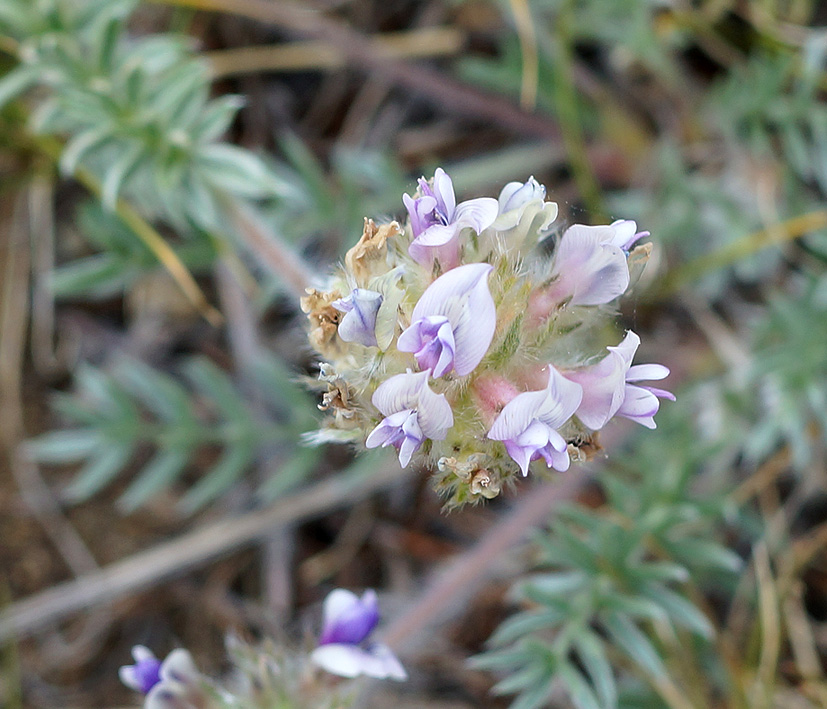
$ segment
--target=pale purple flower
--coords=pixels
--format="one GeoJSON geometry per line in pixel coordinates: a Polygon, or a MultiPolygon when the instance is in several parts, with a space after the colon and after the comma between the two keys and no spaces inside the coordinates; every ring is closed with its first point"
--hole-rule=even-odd
{"type": "Polygon", "coordinates": [[[180,648],[172,651],[163,662],[158,661],[150,650],[142,646],[135,646],[132,651],[136,664],[120,667],[119,676],[122,682],[132,689],[146,695],[144,709],[187,709],[202,706],[204,699],[202,684],[203,679],[196,667],[189,652],[180,648]]]}
{"type": "Polygon", "coordinates": [[[581,402],[582,392],[580,385],[566,379],[550,363],[547,367],[550,379],[544,390],[520,393],[505,405],[487,435],[490,439],[503,441],[508,453],[520,467],[523,475],[527,475],[530,462],[541,457],[545,460],[547,465],[561,471],[567,470],[570,463],[566,442],[557,430],[574,414],[581,402]]]}
{"type": "Polygon", "coordinates": [[[398,448],[400,465],[406,467],[415,451],[419,449],[425,439],[443,440],[453,425],[453,415],[450,405],[443,394],[435,394],[428,385],[429,370],[413,374],[409,369],[406,373],[393,376],[381,384],[373,394],[372,402],[385,417],[367,437],[366,446],[370,448],[392,445],[398,448]]]}
{"type": "Polygon", "coordinates": [[[511,211],[516,210],[530,202],[536,200],[544,201],[546,194],[546,188],[541,184],[532,176],[525,183],[515,182],[511,182],[505,185],[501,191],[498,200],[498,213],[501,215],[511,211]]]}
{"type": "Polygon", "coordinates": [[[576,224],[567,229],[562,236],[555,252],[552,276],[556,278],[545,295],[546,302],[561,303],[568,299],[570,305],[596,305],[608,303],[624,293],[630,280],[627,258],[628,248],[649,232],[636,232],[636,223],[628,220],[618,220],[610,225],[590,226],[576,224]]]}
{"type": "Polygon", "coordinates": [[[399,661],[387,646],[367,640],[379,620],[378,600],[374,590],[367,590],[360,598],[352,592],[337,588],[326,597],[323,607],[323,627],[318,646],[311,655],[311,661],[327,671],[336,675],[351,678],[361,675],[382,679],[388,678],[403,680],[407,678],[407,674],[399,661]]]}
{"type": "Polygon", "coordinates": [[[132,648],[132,655],[135,661],[133,665],[122,666],[119,670],[119,676],[123,684],[140,693],[146,695],[157,684],[161,681],[160,672],[162,664],[149,649],[141,645],[137,645],[132,648]]]}
{"type": "Polygon", "coordinates": [[[430,268],[436,258],[444,271],[453,268],[459,263],[459,234],[465,228],[472,228],[478,235],[494,222],[498,214],[498,202],[492,198],[479,198],[457,203],[451,179],[441,168],[436,168],[432,186],[422,177],[419,181],[419,196],[413,198],[403,194],[403,201],[409,213],[414,239],[409,248],[410,256],[423,266],[430,268]]]}
{"type": "Polygon", "coordinates": [[[338,327],[339,337],[346,342],[355,342],[367,346],[377,346],[376,329],[377,314],[383,301],[382,294],[368,289],[356,288],[346,297],[337,300],[332,303],[333,307],[345,314],[338,327]]]}
{"type": "Polygon", "coordinates": [[[623,416],[653,430],[656,426],[653,417],[659,408],[658,397],[675,400],[674,395],[667,391],[652,387],[633,384],[642,380],[660,380],[669,375],[669,368],[658,364],[632,365],[632,361],[640,343],[640,337],[630,330],[619,345],[607,348],[610,353],[594,365],[565,373],[566,378],[581,385],[583,389],[583,399],[576,413],[583,424],[593,430],[599,430],[615,415],[623,416]]]}
{"type": "Polygon", "coordinates": [[[496,308],[488,287],[488,277],[494,266],[482,263],[460,266],[440,276],[426,289],[414,308],[411,325],[398,337],[397,347],[401,352],[413,352],[421,369],[432,369],[432,377],[439,378],[454,369],[459,376],[465,376],[475,369],[488,350],[496,327],[496,308]]]}

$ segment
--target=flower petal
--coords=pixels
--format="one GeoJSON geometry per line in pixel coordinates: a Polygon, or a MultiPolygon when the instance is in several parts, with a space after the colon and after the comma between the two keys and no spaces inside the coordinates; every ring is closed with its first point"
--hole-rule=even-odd
{"type": "Polygon", "coordinates": [[[190,653],[185,649],[179,648],[172,651],[166,658],[161,665],[159,672],[160,676],[163,681],[171,680],[183,684],[193,684],[198,681],[200,674],[194,662],[190,653]]]}
{"type": "Polygon", "coordinates": [[[567,373],[565,377],[581,385],[583,393],[581,402],[576,412],[577,416],[586,427],[592,430],[600,430],[613,417],[622,403],[625,393],[625,381],[626,365],[621,354],[616,351],[611,351],[601,361],[594,365],[567,373]]]}
{"type": "Polygon", "coordinates": [[[533,454],[533,450],[521,446],[509,439],[504,441],[505,448],[511,458],[517,463],[521,470],[523,476],[527,476],[530,463],[533,454]]]}
{"type": "Polygon", "coordinates": [[[396,657],[386,646],[377,644],[365,649],[352,645],[330,644],[315,649],[311,655],[311,660],[321,668],[335,675],[349,678],[353,678],[363,675],[379,679],[391,678],[401,680],[406,679],[407,675],[396,657]]]}
{"type": "Polygon", "coordinates": [[[434,222],[432,214],[437,205],[436,200],[433,196],[424,196],[413,198],[406,194],[403,194],[403,202],[409,214],[411,226],[414,237],[416,237],[430,225],[434,222]]]}
{"type": "Polygon", "coordinates": [[[415,416],[415,411],[412,409],[407,409],[390,415],[385,418],[371,431],[366,440],[365,444],[368,449],[377,448],[375,447],[401,444],[404,436],[403,429],[404,423],[408,417],[415,416]]]}
{"type": "Polygon", "coordinates": [[[331,674],[347,678],[354,678],[364,673],[364,668],[371,663],[372,659],[365,650],[355,645],[343,644],[327,644],[316,648],[311,654],[311,661],[331,674]]]}
{"type": "Polygon", "coordinates": [[[518,209],[524,206],[529,202],[536,200],[544,201],[546,194],[546,188],[531,176],[525,183],[515,182],[510,182],[503,187],[498,198],[498,210],[500,215],[510,211],[518,209]]]}
{"type": "Polygon", "coordinates": [[[429,285],[417,303],[412,314],[412,321],[432,315],[444,315],[450,318],[451,304],[457,298],[461,299],[473,290],[481,280],[487,281],[488,274],[494,269],[492,265],[484,263],[475,263],[457,267],[439,277],[429,285]]]}
{"type": "Polygon", "coordinates": [[[469,292],[464,306],[458,319],[453,325],[455,345],[454,367],[458,375],[465,376],[474,370],[488,351],[496,328],[496,307],[488,287],[488,274],[494,268],[485,264],[473,264],[488,266],[488,269],[480,269],[480,273],[484,273],[469,292]]]}
{"type": "Polygon", "coordinates": [[[338,333],[341,339],[346,342],[355,342],[367,346],[377,346],[376,329],[376,318],[383,300],[382,294],[368,289],[355,288],[348,297],[332,302],[333,307],[346,313],[338,327],[338,333]]]}
{"type": "Polygon", "coordinates": [[[643,236],[642,232],[638,235],[636,223],[630,220],[617,220],[609,226],[614,231],[610,241],[611,243],[624,251],[628,251],[635,241],[643,236]]]}
{"type": "Polygon", "coordinates": [[[583,389],[581,385],[564,377],[556,368],[549,364],[547,367],[549,371],[549,380],[546,390],[547,396],[536,417],[550,428],[556,430],[566,422],[577,410],[581,403],[583,396],[583,389]]]}
{"type": "Polygon", "coordinates": [[[547,395],[546,390],[525,392],[518,395],[505,405],[486,436],[490,439],[504,441],[512,440],[525,431],[536,417],[545,402],[547,395]]]}
{"type": "Polygon", "coordinates": [[[346,589],[336,589],[326,596],[323,607],[323,630],[319,640],[320,645],[335,643],[357,644],[361,642],[372,632],[379,620],[378,600],[375,591],[369,589],[365,591],[361,598],[346,589]]]}
{"type": "Polygon", "coordinates": [[[651,392],[639,387],[630,385],[626,387],[626,395],[622,404],[616,414],[633,420],[648,428],[653,429],[656,427],[653,417],[658,411],[660,403],[656,396],[651,392]]]}
{"type": "Polygon", "coordinates": [[[558,450],[551,442],[545,448],[541,449],[540,453],[545,460],[546,465],[560,472],[566,472],[570,466],[570,459],[565,442],[563,440],[563,450],[558,450]]]}
{"type": "Polygon", "coordinates": [[[454,216],[456,205],[455,191],[450,176],[441,168],[436,168],[433,180],[433,192],[436,199],[438,208],[449,221],[454,221],[454,216]]]}
{"type": "Polygon", "coordinates": [[[192,709],[193,705],[189,700],[190,689],[184,685],[173,681],[166,681],[158,684],[149,692],[144,701],[143,709],[192,709]]]}
{"type": "Polygon", "coordinates": [[[499,210],[497,200],[490,198],[478,198],[462,202],[457,206],[452,221],[459,228],[465,228],[469,227],[479,234],[494,223],[498,215],[499,210]]]}
{"type": "Polygon", "coordinates": [[[670,370],[666,367],[659,364],[644,364],[631,366],[626,375],[626,381],[659,380],[666,378],[670,374],[670,370]]]}
{"type": "Polygon", "coordinates": [[[381,413],[387,416],[403,410],[416,408],[419,394],[423,387],[427,386],[428,372],[413,373],[409,369],[407,372],[394,375],[378,386],[372,397],[372,402],[381,413]]]}
{"type": "Polygon", "coordinates": [[[610,302],[623,293],[629,285],[629,272],[625,253],[611,242],[613,231],[610,226],[597,226],[573,225],[563,235],[555,251],[554,272],[559,280],[551,286],[558,303],[570,298],[570,305],[597,305],[610,302]]]}
{"type": "Polygon", "coordinates": [[[451,407],[443,394],[435,394],[427,384],[420,392],[417,410],[417,420],[425,437],[434,440],[444,440],[448,431],[453,425],[454,421],[451,407]]]}

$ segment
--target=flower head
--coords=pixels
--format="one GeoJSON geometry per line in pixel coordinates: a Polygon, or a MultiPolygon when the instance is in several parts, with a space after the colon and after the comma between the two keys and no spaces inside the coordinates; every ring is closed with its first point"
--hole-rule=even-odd
{"type": "Polygon", "coordinates": [[[443,394],[435,394],[428,385],[429,371],[413,373],[409,370],[405,373],[393,376],[381,384],[373,394],[372,402],[385,417],[367,437],[366,446],[370,448],[392,445],[399,449],[399,462],[405,468],[412,457],[426,439],[443,440],[453,425],[453,415],[450,405],[443,394]]]}
{"type": "Polygon", "coordinates": [[[451,179],[441,168],[437,168],[431,186],[423,177],[419,181],[419,196],[413,198],[405,193],[403,201],[409,213],[414,239],[409,248],[410,256],[423,266],[431,267],[435,258],[439,261],[444,271],[458,266],[460,245],[458,237],[463,228],[472,228],[478,235],[494,222],[498,214],[498,202],[491,198],[479,198],[457,203],[451,179]]]}
{"type": "Polygon", "coordinates": [[[501,191],[498,200],[498,207],[500,215],[516,210],[530,202],[536,200],[544,200],[546,195],[546,187],[537,182],[532,175],[525,183],[516,182],[511,182],[505,185],[501,191]]]}
{"type": "Polygon", "coordinates": [[[122,666],[119,671],[119,676],[123,684],[140,693],[146,695],[157,684],[161,681],[160,672],[162,664],[149,649],[141,645],[132,647],[132,655],[135,661],[133,665],[122,666]]]}
{"type": "Polygon", "coordinates": [[[120,678],[123,683],[146,696],[144,709],[193,709],[204,705],[205,697],[202,685],[203,679],[196,667],[189,652],[180,648],[172,651],[163,662],[158,661],[152,652],[142,646],[135,646],[132,651],[136,664],[121,667],[119,671],[120,678]]]}
{"type": "Polygon", "coordinates": [[[608,225],[594,226],[574,225],[565,231],[556,249],[552,274],[554,279],[544,295],[544,301],[550,305],[560,304],[567,300],[571,306],[588,306],[608,303],[624,293],[628,287],[630,279],[626,256],[629,247],[646,233],[636,233],[635,221],[621,220],[608,225]]]}
{"type": "Polygon", "coordinates": [[[557,430],[574,414],[581,402],[582,388],[577,384],[564,378],[552,365],[548,365],[549,378],[546,389],[519,394],[506,404],[488,433],[488,438],[503,442],[508,453],[519,466],[523,475],[527,475],[530,461],[542,457],[549,466],[561,471],[567,470],[570,462],[566,442],[557,430]]]}
{"type": "Polygon", "coordinates": [[[376,329],[377,315],[383,300],[382,294],[371,290],[356,287],[347,297],[333,301],[332,306],[345,314],[338,326],[339,337],[346,342],[355,342],[367,346],[377,346],[376,329]]]}
{"type": "Polygon", "coordinates": [[[356,594],[344,589],[336,589],[326,597],[323,608],[323,627],[318,646],[313,652],[311,658],[313,662],[327,671],[337,675],[350,678],[363,675],[381,679],[388,678],[403,680],[407,678],[406,672],[390,649],[383,644],[366,642],[379,620],[378,600],[374,590],[367,590],[360,599],[356,594]]]}
{"type": "Polygon", "coordinates": [[[400,351],[414,353],[420,368],[431,369],[434,377],[441,377],[453,369],[462,377],[475,369],[489,348],[496,326],[496,308],[488,287],[488,277],[493,268],[490,264],[479,263],[460,266],[442,275],[428,287],[414,308],[411,325],[399,336],[397,346],[400,351]]]}
{"type": "Polygon", "coordinates": [[[675,400],[674,395],[667,391],[647,386],[632,384],[642,380],[660,380],[669,375],[669,369],[660,364],[632,365],[632,361],[641,339],[630,330],[618,346],[608,347],[609,354],[593,365],[566,373],[566,378],[581,385],[583,389],[583,399],[576,413],[583,424],[593,430],[599,430],[615,415],[623,416],[652,429],[656,427],[653,417],[659,408],[658,397],[675,400]]]}

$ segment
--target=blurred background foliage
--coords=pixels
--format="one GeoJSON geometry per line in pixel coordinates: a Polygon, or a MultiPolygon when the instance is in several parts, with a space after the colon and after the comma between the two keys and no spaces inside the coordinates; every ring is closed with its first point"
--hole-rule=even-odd
{"type": "MultiPolygon", "coordinates": [[[[556,707],[827,707],[827,526],[827,450],[827,38],[825,6],[812,0],[666,2],[646,0],[465,0],[268,3],[257,0],[0,0],[0,210],[4,222],[2,334],[3,486],[29,500],[21,461],[48,466],[44,486],[71,523],[112,506],[138,519],[169,519],[176,530],[193,514],[223,517],[277,500],[348,468],[350,452],[304,446],[302,434],[315,429],[317,396],[303,385],[318,374],[295,312],[298,297],[358,238],[363,217],[401,217],[401,194],[441,163],[462,193],[476,196],[533,173],[561,204],[561,224],[631,218],[651,233],[656,250],[631,301],[621,304],[623,325],[644,331],[650,359],[670,365],[679,401],[660,412],[657,432],[630,432],[581,492],[557,512],[518,556],[517,581],[498,606],[503,622],[489,640],[464,649],[484,676],[453,691],[471,706],[556,707]]],[[[108,705],[117,689],[84,669],[101,662],[101,650],[86,649],[68,672],[41,643],[22,644],[7,656],[33,662],[0,690],[0,704],[57,707],[62,691],[93,705],[108,705]]],[[[66,576],[15,571],[27,549],[9,523],[2,596],[12,602],[66,576]]],[[[364,554],[338,582],[400,590],[370,566],[384,549],[369,536],[356,543],[364,554]]],[[[323,535],[333,547],[352,544],[353,525],[332,519],[323,535]]],[[[306,528],[286,569],[299,564],[319,541],[306,528]]],[[[307,580],[296,581],[288,603],[322,597],[307,580]]],[[[444,524],[433,511],[425,521],[401,514],[394,523],[432,529],[444,524]]],[[[438,681],[432,678],[407,691],[439,700],[438,681]]],[[[420,513],[429,492],[408,488],[420,513]]],[[[503,516],[513,510],[511,498],[489,506],[503,516]]],[[[483,519],[471,511],[453,515],[473,526],[483,519]]],[[[111,620],[99,634],[98,648],[114,635],[111,620]]],[[[335,570],[301,578],[337,579],[335,570]]],[[[236,597],[259,596],[243,583],[236,597]]],[[[210,642],[194,633],[184,643],[210,642]]]]}

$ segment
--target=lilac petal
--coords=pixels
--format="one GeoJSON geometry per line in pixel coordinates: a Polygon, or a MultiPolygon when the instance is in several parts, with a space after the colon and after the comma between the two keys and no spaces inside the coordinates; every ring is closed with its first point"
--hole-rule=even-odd
{"type": "Polygon", "coordinates": [[[434,378],[441,377],[451,369],[454,363],[455,345],[454,333],[447,318],[443,316],[430,316],[416,321],[400,335],[397,341],[397,347],[401,352],[413,352],[421,369],[430,369],[434,378]]]}
{"type": "Polygon", "coordinates": [[[498,215],[499,209],[497,200],[490,198],[477,198],[460,203],[457,207],[452,221],[460,228],[471,227],[478,235],[493,224],[498,215]]]}
{"type": "Polygon", "coordinates": [[[427,227],[436,222],[433,213],[437,205],[436,200],[433,196],[425,196],[413,198],[406,194],[403,194],[403,202],[409,214],[412,230],[415,237],[419,236],[427,227]]]}
{"type": "Polygon", "coordinates": [[[651,429],[657,428],[653,418],[659,407],[659,402],[656,396],[643,388],[629,385],[626,389],[626,395],[622,404],[616,414],[633,420],[651,429]]]}
{"type": "Polygon", "coordinates": [[[577,383],[562,376],[552,365],[548,365],[549,379],[546,389],[538,391],[521,393],[507,403],[492,426],[487,437],[494,440],[514,439],[526,430],[535,418],[548,427],[556,429],[568,420],[574,413],[580,404],[583,393],[582,387],[577,383]]]}
{"type": "Polygon", "coordinates": [[[649,386],[639,385],[639,388],[645,389],[653,394],[659,398],[663,398],[667,399],[671,401],[676,401],[676,398],[674,394],[668,391],[661,389],[649,386]]]}
{"type": "Polygon", "coordinates": [[[415,408],[418,400],[419,394],[423,387],[427,386],[428,372],[413,373],[409,371],[391,377],[378,386],[372,397],[372,402],[380,412],[386,416],[396,413],[405,409],[411,409],[415,408]]]}
{"type": "Polygon", "coordinates": [[[367,346],[378,346],[375,332],[377,315],[383,300],[382,294],[368,289],[355,288],[347,298],[337,300],[331,304],[338,310],[346,313],[338,327],[338,333],[341,339],[346,342],[355,342],[367,346]]]}
{"type": "MultiPolygon", "coordinates": [[[[439,263],[442,271],[449,271],[457,266],[460,260],[459,247],[459,242],[457,238],[458,231],[455,225],[450,225],[445,229],[449,229],[452,236],[445,244],[433,246],[424,245],[420,240],[424,233],[409,245],[408,252],[412,259],[425,268],[432,269],[435,261],[439,263]]],[[[437,229],[436,226],[429,229],[437,229]]]]}
{"type": "Polygon", "coordinates": [[[549,443],[548,427],[545,424],[534,419],[524,431],[513,439],[514,443],[524,448],[533,448],[535,452],[549,443]]]}
{"type": "Polygon", "coordinates": [[[494,268],[485,264],[480,264],[488,267],[480,272],[484,274],[470,291],[458,318],[453,324],[456,353],[454,359],[454,367],[458,375],[465,376],[474,370],[486,354],[493,338],[496,327],[496,307],[489,290],[487,275],[494,268]]]}
{"type": "Polygon", "coordinates": [[[546,188],[535,180],[532,175],[526,183],[515,182],[511,182],[505,185],[501,191],[498,200],[498,210],[499,214],[518,209],[527,203],[534,200],[544,200],[546,195],[546,188]]]}
{"type": "Polygon", "coordinates": [[[417,414],[418,423],[425,437],[434,440],[444,440],[448,431],[454,423],[451,407],[444,394],[435,394],[427,384],[420,392],[417,414]]]}
{"type": "MultiPolygon", "coordinates": [[[[424,440],[420,431],[420,436],[406,436],[402,439],[402,443],[399,447],[398,458],[400,465],[403,469],[407,467],[413,455],[419,448],[424,440]]],[[[416,418],[414,417],[407,420],[416,423],[416,418]]]]}
{"type": "Polygon", "coordinates": [[[366,447],[370,449],[382,446],[394,445],[401,444],[404,438],[404,434],[403,429],[405,421],[410,417],[415,417],[415,411],[412,409],[407,409],[392,414],[383,419],[373,430],[368,436],[366,440],[366,447]]]}
{"type": "Polygon", "coordinates": [[[311,660],[324,670],[341,677],[352,678],[363,675],[379,679],[406,679],[407,675],[398,660],[386,646],[380,645],[374,645],[367,649],[352,645],[336,644],[331,644],[317,648],[311,655],[311,660]]]}
{"type": "Polygon", "coordinates": [[[532,449],[523,447],[510,440],[505,440],[504,444],[509,455],[519,466],[524,477],[527,476],[529,466],[533,453],[532,449]]]}
{"type": "Polygon", "coordinates": [[[173,682],[162,682],[155,686],[146,697],[144,701],[143,709],[192,709],[193,703],[189,701],[188,695],[191,691],[186,686],[173,682]]]}
{"type": "Polygon", "coordinates": [[[629,369],[634,358],[634,356],[641,342],[639,336],[631,330],[629,330],[623,340],[616,346],[606,348],[613,352],[618,353],[622,358],[625,364],[626,369],[629,369]]]}
{"type": "Polygon", "coordinates": [[[135,665],[123,666],[119,668],[119,677],[122,683],[133,690],[142,694],[148,694],[151,689],[161,681],[160,676],[160,672],[161,662],[154,658],[137,662],[135,665]]]}
{"type": "Polygon", "coordinates": [[[141,645],[137,645],[132,648],[131,653],[135,661],[139,663],[144,661],[157,659],[154,653],[145,646],[141,645]]]}
{"type": "Polygon", "coordinates": [[[163,662],[160,668],[160,676],[163,681],[171,680],[183,684],[193,684],[199,679],[200,675],[195,665],[191,655],[186,649],[179,648],[172,651],[163,662]]]}
{"type": "Polygon", "coordinates": [[[643,365],[635,365],[630,367],[626,375],[626,381],[659,380],[666,378],[670,374],[670,370],[665,366],[657,364],[645,364],[643,365]]]}
{"type": "Polygon", "coordinates": [[[576,411],[580,405],[583,395],[583,390],[580,384],[566,379],[553,365],[548,365],[549,375],[549,380],[546,390],[547,397],[537,413],[537,418],[552,429],[556,429],[563,425],[576,411]]]}
{"type": "Polygon", "coordinates": [[[495,421],[487,435],[489,439],[502,441],[513,440],[529,427],[531,423],[536,417],[545,402],[547,394],[545,390],[521,393],[505,405],[495,421]]]}
{"type": "Polygon", "coordinates": [[[412,321],[432,315],[442,315],[450,317],[450,311],[453,303],[459,302],[472,291],[479,282],[487,279],[488,274],[494,269],[492,265],[484,263],[476,263],[458,267],[442,275],[429,285],[417,303],[412,314],[412,321]]]}
{"type": "Polygon", "coordinates": [[[558,245],[555,257],[555,272],[559,277],[559,288],[561,300],[571,295],[571,305],[596,305],[610,302],[623,293],[629,285],[629,273],[626,257],[622,250],[606,239],[606,230],[611,237],[612,229],[606,226],[594,226],[574,225],[565,232],[558,245]]]}
{"type": "MultiPolygon", "coordinates": [[[[423,341],[423,323],[434,317],[445,317],[450,322],[453,333],[453,366],[459,376],[465,376],[475,369],[486,353],[493,337],[496,326],[496,308],[488,287],[488,276],[494,268],[489,264],[478,263],[460,266],[449,271],[438,278],[427,288],[414,308],[411,327],[400,335],[398,347],[403,351],[420,351],[423,341]]],[[[435,368],[434,377],[448,372],[440,367],[439,374],[435,368]]]]}
{"type": "Polygon", "coordinates": [[[326,596],[323,607],[323,630],[319,641],[320,645],[335,643],[357,644],[361,642],[372,632],[379,620],[378,600],[375,592],[370,589],[364,592],[361,599],[355,594],[344,589],[336,589],[326,596]]]}
{"type": "Polygon", "coordinates": [[[642,233],[638,236],[637,228],[635,222],[630,220],[617,220],[610,225],[613,232],[610,243],[627,252],[637,239],[642,238],[642,233]]]}
{"type": "Polygon", "coordinates": [[[455,194],[451,178],[445,172],[442,168],[436,168],[433,180],[433,192],[437,202],[438,208],[448,221],[453,221],[456,204],[455,194]]]}
{"type": "Polygon", "coordinates": [[[418,249],[445,246],[455,239],[459,230],[458,224],[451,223],[446,225],[440,224],[434,224],[430,226],[417,236],[411,246],[416,245],[418,249]]]}
{"type": "Polygon", "coordinates": [[[576,415],[585,426],[592,430],[599,430],[612,418],[622,403],[625,392],[625,368],[621,355],[611,352],[597,364],[580,370],[568,373],[566,377],[580,384],[583,390],[583,396],[576,415]]]}
{"type": "Polygon", "coordinates": [[[563,450],[559,450],[550,443],[545,447],[539,451],[548,466],[560,472],[566,472],[570,466],[570,460],[565,441],[563,439],[563,450]]]}

